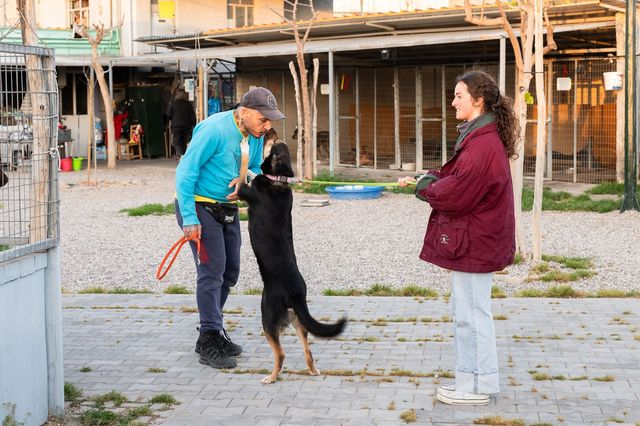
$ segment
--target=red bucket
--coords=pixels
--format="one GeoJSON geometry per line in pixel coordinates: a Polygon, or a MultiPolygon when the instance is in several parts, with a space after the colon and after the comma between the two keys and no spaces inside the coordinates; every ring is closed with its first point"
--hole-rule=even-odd
{"type": "Polygon", "coordinates": [[[72,157],[65,157],[60,159],[60,167],[61,171],[71,171],[73,170],[73,166],[72,157]]]}

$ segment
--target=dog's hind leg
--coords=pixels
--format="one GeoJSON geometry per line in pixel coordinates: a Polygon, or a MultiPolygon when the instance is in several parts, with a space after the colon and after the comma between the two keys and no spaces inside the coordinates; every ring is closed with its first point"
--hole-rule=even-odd
{"type": "Polygon", "coordinates": [[[263,378],[261,381],[264,384],[268,384],[273,383],[276,381],[284,363],[285,355],[279,339],[278,335],[273,336],[265,331],[266,338],[272,350],[274,357],[274,367],[271,374],[263,378]]]}
{"type": "Polygon", "coordinates": [[[315,366],[313,356],[311,352],[308,340],[308,332],[300,322],[295,318],[293,322],[293,325],[300,340],[302,344],[306,363],[308,368],[309,374],[313,376],[321,374],[320,372],[315,366]]]}

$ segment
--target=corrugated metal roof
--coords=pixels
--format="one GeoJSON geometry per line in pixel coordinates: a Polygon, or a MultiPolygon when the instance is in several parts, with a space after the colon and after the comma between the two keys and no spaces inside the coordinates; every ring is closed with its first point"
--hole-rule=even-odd
{"type": "MultiPolygon", "coordinates": [[[[377,36],[382,35],[393,36],[411,33],[445,31],[475,27],[465,21],[464,7],[449,7],[411,12],[392,12],[321,18],[314,21],[310,35],[310,40],[377,36]]],[[[199,33],[168,36],[145,36],[135,40],[139,42],[176,49],[189,49],[267,43],[292,40],[292,29],[288,23],[273,23],[248,27],[210,30],[199,33]]],[[[614,12],[602,6],[598,0],[585,0],[583,1],[559,1],[549,9],[550,16],[558,23],[582,22],[600,17],[612,17],[614,12]]],[[[507,9],[507,13],[513,25],[517,25],[520,15],[519,10],[515,8],[507,9]]],[[[497,7],[485,7],[485,12],[491,17],[498,16],[497,7]]],[[[304,30],[309,21],[300,21],[299,28],[304,30]]],[[[610,2],[619,0],[605,0],[610,2]]]]}

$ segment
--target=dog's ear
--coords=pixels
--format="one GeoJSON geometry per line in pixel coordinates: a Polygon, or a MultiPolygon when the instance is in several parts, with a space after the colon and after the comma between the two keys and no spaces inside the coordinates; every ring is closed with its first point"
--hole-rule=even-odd
{"type": "Polygon", "coordinates": [[[293,177],[294,175],[291,165],[291,159],[289,150],[287,145],[283,143],[278,143],[273,145],[271,151],[274,155],[274,158],[272,160],[272,169],[273,175],[280,176],[293,177]]]}

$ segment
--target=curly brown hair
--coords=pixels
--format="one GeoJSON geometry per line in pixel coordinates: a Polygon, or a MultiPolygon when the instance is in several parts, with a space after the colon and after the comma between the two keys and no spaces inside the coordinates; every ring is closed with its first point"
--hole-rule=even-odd
{"type": "Polygon", "coordinates": [[[513,109],[513,101],[508,97],[501,93],[498,86],[492,76],[483,71],[477,70],[471,70],[457,77],[456,82],[463,82],[467,87],[468,92],[474,100],[481,98],[484,100],[484,112],[492,112],[496,115],[498,127],[498,132],[507,152],[508,157],[513,158],[517,158],[516,149],[516,143],[519,136],[519,123],[513,109]]]}

